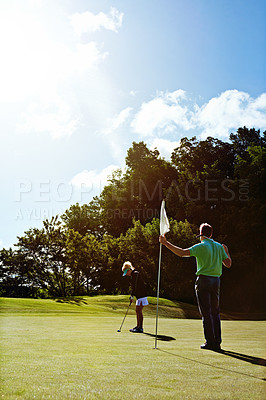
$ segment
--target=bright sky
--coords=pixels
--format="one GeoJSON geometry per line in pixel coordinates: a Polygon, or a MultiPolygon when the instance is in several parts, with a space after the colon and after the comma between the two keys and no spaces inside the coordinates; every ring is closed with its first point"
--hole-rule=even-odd
{"type": "Polygon", "coordinates": [[[88,203],[105,186],[107,177],[116,168],[123,167],[127,150],[133,142],[144,140],[150,148],[156,147],[167,160],[182,136],[204,138],[211,136],[227,140],[231,132],[242,126],[266,130],[265,27],[265,14],[266,4],[264,0],[96,0],[0,0],[0,116],[1,208],[0,247],[10,247],[29,227],[41,227],[43,219],[65,211],[72,203],[88,203]]]}

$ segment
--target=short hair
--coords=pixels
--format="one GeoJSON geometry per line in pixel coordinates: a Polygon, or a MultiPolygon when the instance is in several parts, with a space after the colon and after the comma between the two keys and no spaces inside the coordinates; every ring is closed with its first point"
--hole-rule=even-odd
{"type": "Polygon", "coordinates": [[[213,229],[211,225],[207,223],[202,223],[200,226],[200,231],[201,235],[205,236],[209,238],[211,237],[213,233],[213,229]]]}
{"type": "Polygon", "coordinates": [[[129,269],[134,270],[134,268],[131,262],[130,261],[126,261],[126,263],[125,261],[122,267],[122,271],[125,271],[126,269],[129,270],[129,269]]]}

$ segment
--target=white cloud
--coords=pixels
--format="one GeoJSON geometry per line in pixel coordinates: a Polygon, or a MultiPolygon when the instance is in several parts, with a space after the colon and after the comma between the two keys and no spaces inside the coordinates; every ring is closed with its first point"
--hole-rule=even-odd
{"type": "Polygon", "coordinates": [[[157,147],[160,153],[164,158],[169,159],[174,148],[178,147],[179,143],[178,139],[186,135],[190,136],[194,135],[204,139],[208,136],[218,137],[227,140],[231,132],[236,129],[245,125],[250,128],[258,128],[262,129],[266,128],[266,117],[265,113],[266,99],[266,93],[254,99],[247,93],[234,90],[229,90],[216,97],[212,98],[209,102],[199,106],[196,101],[192,101],[183,90],[177,90],[172,92],[160,93],[152,100],[142,104],[140,110],[134,113],[133,107],[126,107],[119,113],[112,118],[108,119],[106,123],[107,127],[101,131],[110,147],[112,154],[117,160],[117,162],[121,162],[124,156],[125,149],[130,145],[129,141],[129,137],[133,138],[132,133],[137,135],[146,141],[150,148],[157,147]]]}
{"type": "Polygon", "coordinates": [[[200,107],[196,102],[192,103],[191,100],[186,97],[186,93],[182,90],[178,90],[171,93],[161,93],[155,98],[148,102],[142,104],[140,111],[136,113],[131,123],[131,127],[134,132],[146,138],[159,137],[171,134],[176,134],[180,137],[189,130],[194,131],[193,133],[203,138],[211,136],[227,139],[231,131],[245,125],[250,128],[259,128],[264,129],[266,126],[266,94],[264,93],[254,100],[248,93],[235,90],[228,90],[224,92],[219,96],[213,98],[207,103],[200,107]]]}
{"type": "Polygon", "coordinates": [[[122,26],[123,13],[118,11],[115,7],[111,7],[108,15],[102,12],[95,15],[91,12],[87,11],[83,13],[76,13],[71,16],[70,21],[76,35],[80,38],[83,33],[93,32],[97,31],[103,28],[107,30],[110,30],[118,33],[118,29],[122,26]]]}
{"type": "Polygon", "coordinates": [[[138,92],[136,90],[132,90],[129,92],[130,96],[135,97],[136,96],[138,92]]]}
{"type": "Polygon", "coordinates": [[[266,128],[266,94],[263,94],[256,99],[251,98],[249,94],[235,90],[227,90],[217,97],[213,98],[206,104],[196,109],[193,119],[196,126],[202,130],[201,134],[201,138],[205,138],[209,136],[228,138],[231,130],[244,126],[251,128],[266,128]]]}
{"type": "Polygon", "coordinates": [[[160,94],[154,99],[146,103],[143,103],[140,110],[136,115],[131,124],[133,131],[143,136],[154,136],[156,132],[158,135],[173,132],[176,128],[178,126],[185,130],[191,129],[192,127],[190,120],[191,113],[187,107],[179,104],[181,100],[185,100],[185,92],[182,90],[178,90],[171,93],[160,94]]]}
{"type": "Polygon", "coordinates": [[[170,104],[178,104],[180,100],[185,99],[186,99],[186,93],[184,90],[180,89],[177,90],[173,92],[166,92],[164,95],[162,92],[162,95],[166,101],[170,104]]]}
{"type": "Polygon", "coordinates": [[[110,134],[123,125],[129,117],[131,110],[132,112],[132,107],[128,107],[124,109],[119,113],[112,118],[107,120],[108,128],[103,132],[106,134],[110,134]]]}
{"type": "Polygon", "coordinates": [[[108,177],[110,177],[114,171],[118,169],[119,167],[115,165],[109,165],[109,166],[105,168],[101,171],[93,170],[87,171],[89,170],[84,170],[73,177],[70,182],[73,186],[80,189],[85,188],[83,187],[88,188],[92,191],[96,190],[98,192],[103,189],[103,187],[107,184],[108,180],[108,177]]]}
{"type": "Polygon", "coordinates": [[[156,147],[160,153],[160,156],[164,157],[165,159],[169,160],[174,149],[178,147],[180,145],[180,141],[170,141],[165,139],[159,138],[155,138],[151,143],[149,147],[154,150],[156,147]]]}

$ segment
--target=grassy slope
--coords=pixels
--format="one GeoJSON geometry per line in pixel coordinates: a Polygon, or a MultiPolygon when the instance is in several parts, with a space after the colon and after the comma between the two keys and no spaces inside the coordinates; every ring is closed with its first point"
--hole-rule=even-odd
{"type": "MultiPolygon", "coordinates": [[[[113,296],[77,297],[70,299],[45,300],[37,299],[30,299],[0,298],[0,312],[25,313],[78,313],[91,314],[95,315],[100,313],[102,316],[104,313],[111,314],[109,313],[116,314],[126,311],[129,303],[129,296],[120,295],[122,296],[113,296]]],[[[191,305],[184,303],[175,302],[165,299],[160,299],[159,302],[161,316],[171,318],[199,318],[199,314],[196,306],[191,305]]],[[[154,315],[156,312],[157,298],[148,297],[150,306],[146,308],[146,315],[154,315]]],[[[135,314],[134,305],[129,309],[129,314],[135,314]]]]}
{"type": "Polygon", "coordinates": [[[88,399],[123,399],[127,398],[148,400],[169,399],[261,399],[265,396],[266,384],[263,380],[265,367],[259,364],[255,357],[265,357],[265,346],[264,341],[265,325],[264,321],[222,321],[224,349],[239,354],[221,354],[200,350],[199,345],[203,342],[201,321],[196,319],[187,319],[165,318],[179,316],[193,311],[190,307],[180,310],[174,303],[161,299],[159,327],[161,338],[158,342],[158,350],[154,350],[154,319],[155,299],[149,299],[154,304],[145,309],[145,335],[129,334],[128,329],[135,325],[134,309],[131,308],[121,333],[117,332],[128,304],[128,296],[98,296],[100,297],[74,299],[68,303],[61,303],[50,300],[8,299],[0,299],[2,315],[1,323],[2,399],[47,399],[60,400],[71,399],[75,400],[88,399]]]}

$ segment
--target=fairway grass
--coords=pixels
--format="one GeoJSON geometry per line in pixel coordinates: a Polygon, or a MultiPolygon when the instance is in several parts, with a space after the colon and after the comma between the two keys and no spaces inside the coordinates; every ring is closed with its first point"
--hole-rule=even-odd
{"type": "Polygon", "coordinates": [[[92,298],[74,299],[67,302],[48,300],[10,299],[0,299],[2,313],[1,320],[1,398],[30,400],[35,399],[71,400],[100,399],[142,399],[147,400],[182,399],[255,399],[262,400],[266,398],[265,368],[262,364],[265,357],[265,321],[222,321],[223,341],[224,354],[202,350],[198,347],[203,343],[202,324],[200,319],[180,319],[172,316],[181,312],[175,303],[161,300],[160,312],[158,349],[154,349],[155,316],[148,309],[155,311],[152,305],[144,309],[144,329],[146,334],[133,334],[128,331],[135,325],[134,307],[130,311],[120,333],[116,331],[120,326],[128,304],[128,296],[104,296],[92,298]]]}

